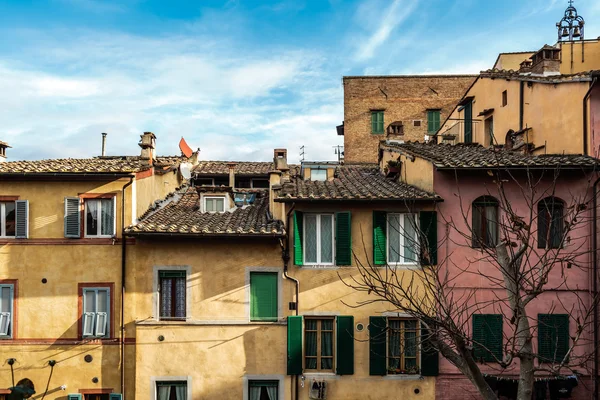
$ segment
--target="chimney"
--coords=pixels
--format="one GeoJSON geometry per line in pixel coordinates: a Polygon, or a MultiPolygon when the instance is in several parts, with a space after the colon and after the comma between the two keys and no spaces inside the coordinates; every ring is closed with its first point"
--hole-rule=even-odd
{"type": "Polygon", "coordinates": [[[531,74],[545,76],[556,75],[560,75],[560,54],[561,50],[552,46],[544,45],[540,50],[531,57],[532,61],[531,70],[531,74]]]}
{"type": "Polygon", "coordinates": [[[274,149],[274,168],[282,173],[282,181],[289,181],[290,177],[289,176],[289,168],[287,162],[287,149],[274,149]]]}
{"type": "Polygon", "coordinates": [[[0,141],[0,162],[5,162],[7,161],[6,150],[8,148],[12,148],[6,142],[0,141]]]}
{"type": "Polygon", "coordinates": [[[234,162],[228,162],[227,164],[229,172],[229,186],[232,188],[236,187],[235,186],[235,169],[236,163],[234,162]]]}
{"type": "Polygon", "coordinates": [[[200,150],[200,148],[198,148],[192,155],[188,160],[193,166],[195,166],[199,164],[200,150]]]}
{"type": "Polygon", "coordinates": [[[140,134],[141,139],[138,145],[141,147],[141,159],[146,160],[148,165],[153,165],[153,163],[156,159],[155,149],[156,137],[152,132],[144,132],[141,136],[140,134]]]}
{"type": "Polygon", "coordinates": [[[101,133],[102,137],[102,141],[101,156],[104,157],[106,156],[106,141],[107,133],[101,133]]]}
{"type": "Polygon", "coordinates": [[[270,170],[269,173],[269,208],[270,212],[274,219],[285,221],[285,212],[284,203],[279,203],[275,202],[275,198],[278,197],[279,193],[281,190],[281,184],[282,172],[278,170],[270,170]]]}

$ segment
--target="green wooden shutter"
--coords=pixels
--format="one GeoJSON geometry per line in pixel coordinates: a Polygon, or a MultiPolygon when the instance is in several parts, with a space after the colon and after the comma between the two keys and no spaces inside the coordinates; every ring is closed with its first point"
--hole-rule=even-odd
{"type": "Polygon", "coordinates": [[[419,214],[421,237],[422,242],[420,251],[421,255],[421,265],[437,265],[437,211],[421,211],[419,214]]]}
{"type": "Polygon", "coordinates": [[[278,316],[277,285],[277,273],[250,272],[250,317],[251,321],[276,321],[278,316]]]}
{"type": "Polygon", "coordinates": [[[464,116],[464,143],[472,143],[473,124],[472,117],[472,103],[470,102],[465,105],[463,110],[464,116]]]}
{"type": "Polygon", "coordinates": [[[369,319],[369,375],[386,375],[387,371],[386,355],[387,341],[386,335],[387,327],[387,317],[371,316],[369,319]]]}
{"type": "Polygon", "coordinates": [[[24,239],[28,238],[29,231],[28,226],[29,213],[28,200],[16,200],[15,203],[15,220],[16,224],[15,237],[24,239]]]}
{"type": "Polygon", "coordinates": [[[439,355],[437,349],[430,343],[429,338],[430,333],[428,329],[421,323],[421,376],[439,376],[439,355]]]}
{"type": "Polygon", "coordinates": [[[384,112],[382,111],[380,111],[376,114],[378,114],[378,133],[384,133],[384,112]]]}
{"type": "Polygon", "coordinates": [[[83,400],[83,398],[82,394],[68,394],[67,399],[68,400],[83,400]]]}
{"type": "Polygon", "coordinates": [[[109,400],[122,400],[122,394],[115,393],[111,393],[109,396],[109,400]]]}
{"type": "Polygon", "coordinates": [[[440,126],[440,111],[438,110],[429,110],[427,111],[428,133],[435,133],[439,130],[440,126]]]}
{"type": "Polygon", "coordinates": [[[294,214],[294,260],[295,265],[303,266],[303,250],[302,246],[303,242],[303,213],[299,211],[295,211],[294,214]]]}
{"type": "Polygon", "coordinates": [[[538,314],[538,352],[541,362],[559,362],[563,360],[569,348],[569,316],[566,314],[538,314]]]}
{"type": "Polygon", "coordinates": [[[336,265],[341,266],[350,266],[352,263],[352,251],[351,228],[351,212],[338,212],[336,215],[336,240],[335,244],[336,248],[336,265]]]}
{"type": "Polygon", "coordinates": [[[354,374],[354,316],[338,316],[336,319],[337,343],[336,348],[336,373],[339,375],[350,375],[354,374]]]}
{"type": "Polygon", "coordinates": [[[387,250],[386,252],[387,240],[386,236],[387,230],[387,217],[386,212],[380,211],[373,211],[373,259],[375,265],[385,265],[387,261],[387,256],[386,258],[387,250]]]}
{"type": "Polygon", "coordinates": [[[302,345],[303,323],[302,316],[287,316],[287,373],[289,375],[298,375],[302,374],[302,345]]]}
{"type": "Polygon", "coordinates": [[[77,197],[65,197],[64,202],[65,206],[64,221],[64,233],[65,237],[70,238],[81,238],[80,225],[80,199],[77,197]]]}
{"type": "Polygon", "coordinates": [[[372,133],[377,133],[377,113],[375,112],[371,112],[371,121],[372,133]]]}
{"type": "Polygon", "coordinates": [[[384,112],[382,111],[372,111],[371,114],[371,121],[372,133],[375,134],[380,134],[384,133],[384,112]]]}
{"type": "Polygon", "coordinates": [[[473,332],[472,336],[474,349],[473,352],[475,359],[487,362],[495,362],[502,359],[503,351],[502,343],[503,341],[503,324],[502,315],[498,314],[474,314],[472,322],[473,328],[473,332]]]}

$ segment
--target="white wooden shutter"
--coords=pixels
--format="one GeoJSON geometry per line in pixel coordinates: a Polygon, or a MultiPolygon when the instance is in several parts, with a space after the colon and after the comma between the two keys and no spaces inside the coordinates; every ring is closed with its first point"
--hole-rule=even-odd
{"type": "Polygon", "coordinates": [[[80,199],[77,197],[65,197],[65,204],[64,227],[64,233],[65,237],[70,238],[80,238],[81,235],[80,230],[80,223],[81,225],[80,216],[80,199]]]}
{"type": "Polygon", "coordinates": [[[16,212],[16,238],[20,238],[24,239],[28,238],[29,231],[28,226],[29,213],[28,200],[18,200],[15,202],[16,212]]]}
{"type": "Polygon", "coordinates": [[[96,313],[94,312],[84,312],[82,317],[83,321],[83,336],[94,336],[94,324],[96,317],[96,313]]]}
{"type": "Polygon", "coordinates": [[[107,313],[105,312],[97,312],[96,315],[96,319],[95,336],[100,337],[106,336],[107,317],[107,313]]]}
{"type": "Polygon", "coordinates": [[[0,336],[8,336],[10,327],[11,315],[9,312],[3,312],[1,313],[0,314],[0,336]]]}

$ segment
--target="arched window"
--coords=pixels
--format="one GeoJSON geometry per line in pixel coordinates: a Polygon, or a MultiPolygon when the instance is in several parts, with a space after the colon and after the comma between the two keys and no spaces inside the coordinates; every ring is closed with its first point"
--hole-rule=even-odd
{"type": "Polygon", "coordinates": [[[488,196],[481,196],[472,202],[472,247],[475,248],[492,247],[496,246],[498,239],[498,202],[494,197],[488,196]]]}
{"type": "Polygon", "coordinates": [[[561,199],[554,197],[548,197],[538,202],[538,248],[560,248],[564,233],[564,203],[561,199]]]}

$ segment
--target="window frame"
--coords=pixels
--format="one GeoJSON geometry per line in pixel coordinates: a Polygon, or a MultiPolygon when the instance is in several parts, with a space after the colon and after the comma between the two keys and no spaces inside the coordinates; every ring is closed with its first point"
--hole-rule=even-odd
{"type": "Polygon", "coordinates": [[[82,223],[83,231],[83,238],[112,238],[116,237],[117,216],[116,205],[116,196],[112,195],[109,197],[102,197],[102,196],[90,198],[84,197],[82,198],[83,202],[82,212],[83,214],[83,225],[82,223]],[[101,234],[102,230],[102,220],[101,216],[102,208],[102,200],[111,200],[112,209],[113,213],[113,229],[111,234],[101,234]],[[98,219],[97,234],[88,234],[87,228],[88,224],[87,219],[87,210],[88,202],[92,202],[98,202],[98,219]]]}
{"type": "Polygon", "coordinates": [[[203,211],[207,213],[224,213],[226,210],[226,196],[222,195],[212,195],[210,196],[203,196],[203,202],[202,200],[203,207],[203,211]],[[207,200],[216,200],[219,199],[223,200],[223,210],[221,211],[207,211],[207,200]]]}
{"type": "Polygon", "coordinates": [[[321,168],[311,168],[310,171],[311,172],[310,179],[312,181],[324,182],[327,181],[327,169],[321,168]],[[323,179],[314,179],[314,172],[319,172],[317,173],[322,174],[324,173],[323,179]]]}
{"type": "Polygon", "coordinates": [[[335,215],[334,213],[303,213],[303,228],[302,237],[303,243],[302,247],[303,257],[303,265],[308,266],[335,266],[336,256],[335,252],[336,248],[335,237],[336,226],[335,215]],[[324,215],[331,216],[332,220],[332,240],[331,244],[332,248],[332,262],[321,262],[321,217],[324,215]],[[307,244],[306,237],[307,233],[306,224],[306,216],[317,216],[317,229],[316,227],[317,237],[315,241],[316,246],[317,262],[306,262],[306,255],[307,244]]]}
{"type": "Polygon", "coordinates": [[[185,382],[186,392],[186,396],[187,400],[192,400],[191,376],[163,376],[161,377],[151,377],[151,381],[153,396],[153,400],[158,400],[158,388],[159,384],[171,384],[168,386],[173,386],[179,383],[185,382]]]}
{"type": "Polygon", "coordinates": [[[419,236],[419,225],[418,227],[419,215],[415,213],[387,212],[386,215],[386,263],[390,266],[402,266],[417,267],[420,265],[419,254],[420,245],[419,236]],[[403,232],[404,228],[405,215],[413,215],[415,223],[415,260],[412,262],[406,262],[404,252],[404,235],[400,231],[399,238],[399,245],[402,253],[398,255],[402,261],[396,262],[390,262],[390,219],[394,216],[401,216],[400,228],[403,232]]]}
{"type": "Polygon", "coordinates": [[[420,375],[421,371],[421,353],[422,355],[421,346],[421,322],[417,319],[406,317],[387,317],[386,353],[386,375],[390,376],[405,375],[420,375]],[[408,321],[412,321],[416,323],[415,333],[416,355],[409,358],[415,358],[417,372],[413,373],[390,372],[390,362],[392,358],[390,354],[391,331],[390,324],[391,321],[400,321],[400,335],[401,339],[400,348],[400,357],[393,357],[394,359],[399,358],[400,360],[400,369],[405,371],[405,359],[403,341],[405,341],[404,334],[405,333],[404,322],[408,321]]]}
{"type": "Polygon", "coordinates": [[[441,110],[439,109],[428,109],[427,112],[427,133],[430,134],[435,134],[440,129],[441,125],[441,110]],[[430,125],[434,125],[435,127],[435,118],[432,118],[437,115],[437,129],[431,130],[429,129],[430,125]]]}
{"type": "Polygon", "coordinates": [[[500,220],[500,203],[495,197],[486,195],[476,198],[471,204],[471,211],[472,215],[471,222],[471,226],[472,240],[471,247],[475,249],[492,248],[496,246],[499,238],[500,220]],[[496,243],[488,243],[488,225],[489,221],[486,215],[486,209],[489,207],[494,207],[496,218],[495,224],[496,238],[496,243]],[[475,225],[476,211],[480,219],[479,224],[480,224],[481,232],[475,234],[475,225]]]}
{"type": "Polygon", "coordinates": [[[113,321],[114,311],[114,282],[91,282],[89,283],[79,283],[78,286],[78,336],[80,340],[101,340],[114,338],[114,325],[113,321]],[[105,336],[90,336],[88,335],[84,336],[84,291],[90,289],[108,289],[107,327],[105,336]]]}
{"type": "Polygon", "coordinates": [[[375,134],[379,135],[385,133],[385,110],[370,110],[371,118],[371,134],[375,134]],[[379,121],[379,116],[381,116],[381,121],[379,121]],[[380,127],[381,124],[381,129],[379,129],[380,127]]]}
{"type": "Polygon", "coordinates": [[[253,375],[244,375],[243,380],[243,395],[242,400],[250,400],[250,395],[249,390],[251,381],[265,381],[278,382],[278,387],[277,398],[273,400],[282,400],[285,398],[284,387],[284,383],[285,377],[282,375],[253,375]]]}
{"type": "Polygon", "coordinates": [[[247,272],[247,278],[249,294],[248,305],[249,309],[248,312],[248,318],[249,322],[278,322],[281,314],[281,288],[282,290],[280,279],[280,268],[262,268],[260,269],[249,269],[247,272]],[[252,274],[268,274],[275,275],[276,281],[276,299],[277,311],[275,317],[265,317],[253,318],[252,313],[252,274]]]}
{"type": "Polygon", "coordinates": [[[485,363],[495,363],[503,359],[504,353],[504,335],[503,331],[504,327],[504,319],[502,314],[494,314],[474,313],[471,317],[471,337],[473,348],[473,356],[477,362],[482,361],[485,363]],[[499,355],[492,351],[496,349],[485,348],[490,345],[487,342],[494,338],[488,338],[485,334],[480,338],[476,338],[475,328],[476,324],[476,320],[481,320],[481,321],[489,331],[493,331],[490,327],[490,322],[494,323],[489,319],[499,319],[499,323],[501,328],[499,339],[499,355]],[[476,339],[480,340],[476,344],[476,339]]]}
{"type": "Polygon", "coordinates": [[[0,335],[0,340],[10,340],[16,338],[17,328],[17,323],[18,319],[16,314],[17,306],[17,302],[18,284],[17,280],[7,279],[0,279],[0,288],[8,287],[11,291],[10,302],[10,318],[8,330],[8,335],[0,335]]]}
{"type": "Polygon", "coordinates": [[[336,316],[306,315],[303,318],[303,350],[302,354],[303,364],[303,369],[308,373],[329,373],[336,374],[336,369],[337,350],[336,345],[337,340],[336,323],[336,316]],[[316,358],[317,369],[311,369],[307,368],[307,357],[306,353],[308,348],[306,341],[307,326],[306,321],[309,320],[317,320],[317,330],[311,330],[308,332],[316,332],[317,341],[316,346],[316,356],[308,356],[308,358],[316,358]],[[327,320],[332,322],[332,329],[324,332],[331,332],[332,338],[331,350],[332,356],[322,356],[321,337],[323,332],[322,327],[322,320],[327,320]],[[331,358],[332,362],[332,369],[325,369],[321,368],[321,361],[323,357],[331,358]]]}
{"type": "MultiPolygon", "coordinates": [[[[567,332],[566,333],[566,344],[563,345],[566,347],[566,352],[567,354],[571,345],[570,332],[570,319],[569,314],[560,313],[556,313],[546,314],[539,313],[537,316],[537,333],[538,337],[537,350],[537,357],[540,364],[544,363],[549,364],[553,364],[557,362],[561,362],[564,358],[556,358],[557,353],[558,349],[559,343],[554,343],[550,340],[546,342],[551,344],[550,345],[553,352],[552,359],[549,359],[541,354],[542,353],[540,344],[543,339],[545,339],[541,337],[541,331],[543,324],[541,320],[543,318],[553,317],[554,318],[560,317],[565,319],[567,332]]],[[[553,328],[545,325],[549,330],[553,328]]],[[[558,337],[559,332],[557,329],[556,334],[558,337]]],[[[568,355],[566,354],[568,360],[568,355]]]]}
{"type": "Polygon", "coordinates": [[[0,239],[15,239],[17,234],[16,223],[16,200],[0,200],[0,239]],[[11,203],[14,205],[15,225],[15,235],[6,235],[6,204],[8,204],[11,203]]]}
{"type": "MultiPolygon", "coordinates": [[[[188,319],[189,305],[188,297],[189,295],[188,284],[189,272],[185,269],[158,269],[156,278],[157,286],[157,296],[158,300],[157,309],[157,319],[160,321],[185,321],[188,319]],[[177,286],[175,279],[182,279],[181,277],[177,278],[164,278],[160,276],[162,272],[182,272],[186,275],[183,278],[185,283],[183,287],[185,291],[184,295],[185,303],[184,317],[179,317],[171,316],[165,317],[161,315],[163,294],[161,292],[161,286],[162,279],[173,279],[172,285],[176,288],[177,286]]],[[[171,309],[171,313],[177,313],[176,300],[177,294],[172,287],[171,300],[172,305],[171,309]]]]}
{"type": "Polygon", "coordinates": [[[112,316],[111,313],[111,294],[110,287],[82,287],[82,306],[83,311],[81,320],[82,322],[82,338],[88,339],[89,338],[97,339],[110,338],[110,321],[112,316]],[[94,312],[95,316],[95,320],[93,322],[93,334],[89,335],[85,335],[86,292],[95,292],[95,298],[96,310],[97,310],[99,291],[107,291],[106,306],[106,326],[104,335],[99,335],[97,332],[98,310],[94,312]]]}
{"type": "Polygon", "coordinates": [[[502,98],[501,102],[503,108],[504,107],[508,105],[508,99],[507,90],[504,90],[502,93],[502,98]]]}
{"type": "Polygon", "coordinates": [[[422,127],[422,120],[414,120],[412,121],[413,123],[413,127],[420,127],[418,128],[422,127]]]}
{"type": "Polygon", "coordinates": [[[542,249],[548,248],[549,249],[559,249],[564,247],[563,239],[565,226],[565,203],[562,199],[555,196],[549,196],[538,200],[536,221],[538,234],[537,248],[542,249]],[[556,246],[553,242],[552,237],[550,237],[554,221],[552,213],[555,209],[561,212],[559,219],[561,223],[560,242],[556,246]],[[541,236],[540,213],[542,209],[546,214],[546,224],[544,227],[545,235],[541,236]],[[542,243],[539,239],[544,236],[544,247],[542,243]],[[548,208],[549,202],[552,202],[552,208],[548,208]]]}

